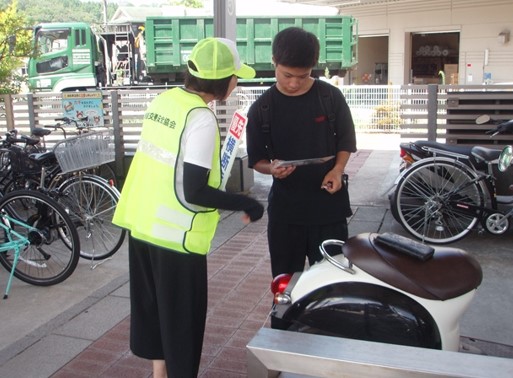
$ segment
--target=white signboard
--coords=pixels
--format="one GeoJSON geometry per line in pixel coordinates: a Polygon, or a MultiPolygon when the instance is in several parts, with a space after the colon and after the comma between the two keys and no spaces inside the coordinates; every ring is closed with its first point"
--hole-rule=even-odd
{"type": "Polygon", "coordinates": [[[234,162],[237,155],[238,148],[247,123],[247,117],[243,115],[240,111],[235,111],[225,140],[221,150],[221,171],[222,179],[220,188],[224,191],[234,162]]]}
{"type": "Polygon", "coordinates": [[[74,65],[82,64],[86,65],[90,63],[91,57],[91,53],[89,50],[85,49],[73,49],[72,52],[72,60],[74,65]]]}

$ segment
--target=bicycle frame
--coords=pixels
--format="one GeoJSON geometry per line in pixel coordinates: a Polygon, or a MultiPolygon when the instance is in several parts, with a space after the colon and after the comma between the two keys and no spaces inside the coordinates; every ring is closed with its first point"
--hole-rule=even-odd
{"type": "Polygon", "coordinates": [[[14,255],[12,267],[4,295],[3,299],[7,299],[11,287],[14,274],[20,255],[22,249],[31,243],[28,238],[13,230],[10,224],[13,223],[23,227],[28,230],[37,232],[37,229],[25,223],[11,217],[6,214],[0,214],[1,221],[0,226],[4,231],[9,241],[0,244],[0,253],[6,253],[14,250],[14,255]]]}

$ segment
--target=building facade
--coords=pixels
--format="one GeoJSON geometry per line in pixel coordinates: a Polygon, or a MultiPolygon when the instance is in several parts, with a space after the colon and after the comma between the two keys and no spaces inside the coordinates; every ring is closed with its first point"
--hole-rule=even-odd
{"type": "Polygon", "coordinates": [[[452,84],[513,83],[513,42],[511,34],[513,27],[513,0],[338,0],[280,0],[285,2],[331,6],[338,8],[340,13],[354,16],[358,21],[359,34],[358,67],[344,77],[344,84],[376,84],[441,83],[452,84]]]}

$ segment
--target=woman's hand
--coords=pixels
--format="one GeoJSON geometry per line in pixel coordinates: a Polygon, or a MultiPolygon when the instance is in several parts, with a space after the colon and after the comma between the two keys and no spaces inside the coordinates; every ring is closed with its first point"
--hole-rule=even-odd
{"type": "Polygon", "coordinates": [[[258,220],[263,216],[264,212],[264,206],[259,202],[253,199],[250,199],[251,203],[251,205],[244,209],[244,213],[241,219],[244,224],[249,224],[250,222],[254,222],[258,220]]]}

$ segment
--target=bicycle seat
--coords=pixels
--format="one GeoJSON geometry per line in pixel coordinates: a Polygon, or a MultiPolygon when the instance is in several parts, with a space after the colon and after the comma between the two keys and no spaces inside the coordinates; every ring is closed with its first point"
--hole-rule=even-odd
{"type": "Polygon", "coordinates": [[[54,159],[55,157],[55,153],[52,151],[47,151],[49,152],[37,153],[33,153],[29,155],[29,157],[30,159],[39,163],[45,162],[46,161],[50,159],[54,159]]]}
{"type": "Polygon", "coordinates": [[[23,135],[19,137],[23,142],[24,143],[27,145],[33,146],[39,143],[40,141],[39,137],[34,138],[34,137],[23,135]]]}
{"type": "Polygon", "coordinates": [[[401,253],[392,248],[376,242],[377,233],[363,233],[348,239],[343,248],[344,255],[354,264],[361,269],[375,277],[399,289],[420,297],[435,300],[445,300],[462,295],[478,287],[482,280],[482,271],[478,261],[461,249],[441,246],[436,246],[432,257],[424,261],[401,253]]]}
{"type": "Polygon", "coordinates": [[[490,162],[498,159],[500,155],[502,150],[495,149],[483,147],[481,146],[474,146],[471,151],[472,155],[473,156],[477,159],[482,160],[480,161],[490,162]]]}
{"type": "Polygon", "coordinates": [[[50,134],[52,131],[48,129],[42,128],[34,128],[32,132],[33,135],[39,137],[43,137],[50,134]]]}

